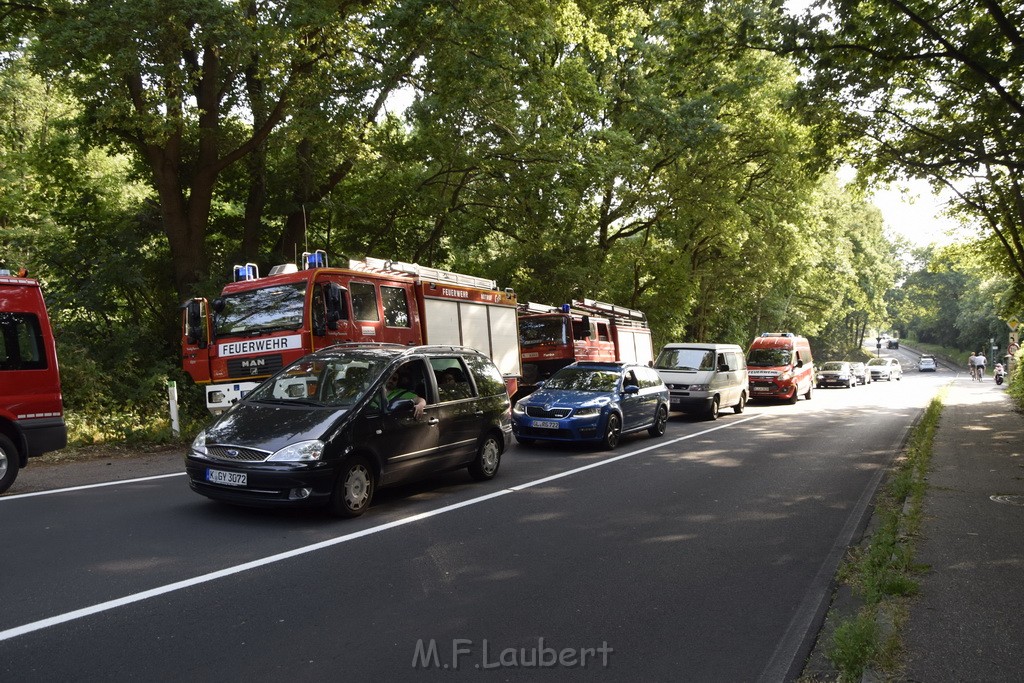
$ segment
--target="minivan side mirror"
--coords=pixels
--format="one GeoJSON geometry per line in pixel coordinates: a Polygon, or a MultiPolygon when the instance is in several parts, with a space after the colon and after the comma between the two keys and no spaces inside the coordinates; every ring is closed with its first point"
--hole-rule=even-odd
{"type": "Polygon", "coordinates": [[[400,398],[389,402],[388,409],[390,413],[400,416],[410,416],[414,414],[415,410],[415,403],[410,399],[404,399],[400,398]]]}
{"type": "Polygon", "coordinates": [[[804,365],[804,361],[801,359],[799,359],[796,364],[797,369],[798,368],[802,368],[804,365]]]}
{"type": "Polygon", "coordinates": [[[729,372],[730,370],[729,365],[726,363],[722,363],[718,365],[718,371],[721,372],[729,372]]]}

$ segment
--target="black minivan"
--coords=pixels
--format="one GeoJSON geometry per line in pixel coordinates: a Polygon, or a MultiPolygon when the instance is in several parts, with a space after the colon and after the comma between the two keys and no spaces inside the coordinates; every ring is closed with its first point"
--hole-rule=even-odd
{"type": "Polygon", "coordinates": [[[325,505],[338,516],[355,517],[366,511],[377,488],[421,478],[443,470],[465,467],[478,480],[489,480],[497,473],[502,455],[512,441],[509,397],[501,374],[487,356],[466,347],[354,343],[335,345],[303,357],[263,382],[196,437],[185,460],[191,489],[212,499],[243,505],[262,506],[325,505]]]}

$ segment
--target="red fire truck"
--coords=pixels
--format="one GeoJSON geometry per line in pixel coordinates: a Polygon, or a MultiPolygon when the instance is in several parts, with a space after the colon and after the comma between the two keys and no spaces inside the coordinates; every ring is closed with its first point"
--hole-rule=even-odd
{"type": "Polygon", "coordinates": [[[640,311],[589,299],[582,299],[557,307],[529,302],[519,305],[519,327],[523,376],[518,397],[534,391],[538,382],[548,378],[558,370],[575,361],[623,361],[646,364],[653,360],[653,345],[645,314],[640,311]]]}
{"type": "Polygon", "coordinates": [[[67,446],[67,433],[64,419],[59,371],[53,336],[39,282],[22,271],[16,277],[5,269],[0,271],[0,494],[14,483],[20,468],[26,466],[28,459],[67,446]]]}
{"type": "Polygon", "coordinates": [[[211,303],[199,297],[184,304],[182,346],[184,370],[198,383],[206,385],[207,408],[214,413],[222,412],[281,367],[316,349],[342,342],[384,342],[410,345],[427,344],[460,345],[477,349],[491,357],[505,378],[511,394],[515,393],[521,373],[517,321],[517,299],[513,289],[498,290],[495,281],[397,261],[379,259],[349,260],[347,269],[329,268],[324,250],[303,254],[301,269],[292,263],[275,267],[262,279],[255,264],[235,266],[235,281],[225,286],[220,297],[211,303]]]}

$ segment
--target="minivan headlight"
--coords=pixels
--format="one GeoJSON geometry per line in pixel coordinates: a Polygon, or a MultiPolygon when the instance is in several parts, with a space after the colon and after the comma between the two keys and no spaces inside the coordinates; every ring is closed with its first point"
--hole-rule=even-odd
{"type": "Polygon", "coordinates": [[[308,440],[289,445],[270,456],[267,460],[272,461],[306,462],[311,461],[318,461],[322,456],[325,444],[319,440],[308,440]]]}
{"type": "Polygon", "coordinates": [[[704,392],[709,391],[710,384],[692,384],[688,387],[690,391],[700,392],[704,392]]]}
{"type": "Polygon", "coordinates": [[[201,430],[194,439],[191,446],[191,451],[196,454],[206,457],[208,452],[206,445],[206,435],[205,430],[201,430]]]}

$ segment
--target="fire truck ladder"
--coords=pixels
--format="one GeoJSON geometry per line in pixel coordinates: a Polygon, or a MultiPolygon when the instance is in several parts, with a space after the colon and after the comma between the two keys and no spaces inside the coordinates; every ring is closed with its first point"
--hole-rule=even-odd
{"type": "Polygon", "coordinates": [[[497,281],[479,277],[457,273],[411,263],[368,257],[361,260],[350,260],[348,269],[381,274],[391,274],[396,273],[413,275],[425,280],[491,290],[497,290],[497,281]]]}
{"type": "Polygon", "coordinates": [[[593,314],[604,315],[614,320],[619,323],[629,322],[646,325],[646,315],[641,311],[627,308],[608,303],[596,301],[591,299],[585,299],[581,300],[573,300],[572,305],[573,309],[593,314]]]}

